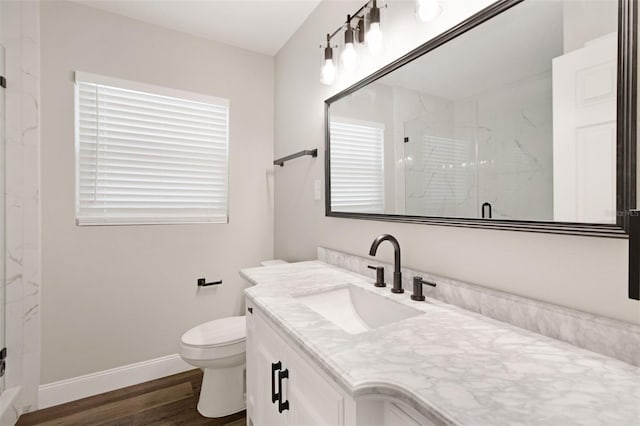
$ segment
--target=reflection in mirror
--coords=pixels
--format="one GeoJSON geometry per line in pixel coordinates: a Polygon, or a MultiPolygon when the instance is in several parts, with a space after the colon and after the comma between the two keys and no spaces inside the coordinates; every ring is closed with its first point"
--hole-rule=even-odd
{"type": "Polygon", "coordinates": [[[495,17],[366,86],[330,104],[329,109],[331,211],[417,216],[597,223],[616,223],[616,93],[617,53],[617,1],[577,0],[526,0],[495,17]]]}

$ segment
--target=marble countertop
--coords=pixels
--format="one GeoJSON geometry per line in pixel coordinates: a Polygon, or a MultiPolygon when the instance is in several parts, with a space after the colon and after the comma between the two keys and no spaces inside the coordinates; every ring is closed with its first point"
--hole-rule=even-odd
{"type": "Polygon", "coordinates": [[[468,425],[640,425],[640,368],[431,299],[424,302],[411,301],[408,293],[392,294],[388,288],[375,288],[369,278],[317,261],[311,261],[266,267],[243,269],[241,275],[257,286],[245,290],[247,297],[349,394],[356,398],[367,395],[392,395],[413,407],[427,417],[445,424],[468,425]],[[344,285],[351,284],[423,311],[423,314],[356,335],[350,334],[296,300],[293,296],[344,285]]]}

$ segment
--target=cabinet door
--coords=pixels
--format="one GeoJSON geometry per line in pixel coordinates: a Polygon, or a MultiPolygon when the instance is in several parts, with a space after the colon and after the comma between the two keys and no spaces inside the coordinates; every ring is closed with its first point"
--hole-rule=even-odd
{"type": "Polygon", "coordinates": [[[288,346],[285,353],[286,367],[289,371],[289,377],[284,383],[284,395],[289,402],[289,414],[286,421],[288,426],[303,426],[323,425],[340,426],[344,425],[344,400],[343,395],[330,380],[312,363],[303,358],[293,347],[288,346]]]}
{"type": "Polygon", "coordinates": [[[305,426],[322,425],[341,426],[345,424],[345,394],[322,372],[316,366],[276,332],[270,325],[263,313],[248,304],[252,309],[247,318],[247,405],[248,415],[254,426],[305,426]],[[282,402],[288,402],[289,408],[280,413],[278,409],[278,401],[273,402],[272,395],[274,390],[282,393],[282,402]],[[280,387],[278,375],[286,370],[288,378],[282,378],[280,387]],[[280,369],[274,373],[272,364],[280,362],[280,369]]]}
{"type": "Polygon", "coordinates": [[[272,364],[279,362],[284,365],[283,354],[283,342],[265,321],[259,311],[255,310],[251,315],[251,334],[247,343],[248,366],[247,364],[248,386],[251,386],[252,404],[250,416],[254,426],[283,426],[286,412],[279,414],[277,404],[272,402],[273,388],[274,384],[277,393],[277,372],[274,378],[272,364]]]}

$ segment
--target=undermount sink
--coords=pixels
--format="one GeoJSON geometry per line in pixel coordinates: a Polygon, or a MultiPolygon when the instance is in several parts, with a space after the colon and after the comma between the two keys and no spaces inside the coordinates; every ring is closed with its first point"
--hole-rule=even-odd
{"type": "Polygon", "coordinates": [[[422,312],[376,294],[352,285],[348,285],[343,287],[335,288],[310,294],[294,296],[298,301],[324,317],[350,334],[358,334],[421,314],[422,312]]]}

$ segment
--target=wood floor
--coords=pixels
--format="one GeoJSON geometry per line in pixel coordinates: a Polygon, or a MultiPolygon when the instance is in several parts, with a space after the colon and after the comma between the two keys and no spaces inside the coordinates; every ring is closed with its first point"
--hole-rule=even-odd
{"type": "Polygon", "coordinates": [[[191,370],[183,373],[125,388],[22,415],[16,426],[46,425],[113,426],[168,425],[246,426],[246,415],[244,411],[224,418],[212,419],[202,417],[196,410],[202,378],[202,370],[191,370]]]}

